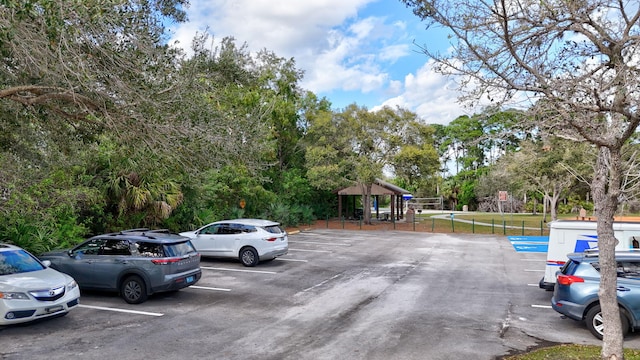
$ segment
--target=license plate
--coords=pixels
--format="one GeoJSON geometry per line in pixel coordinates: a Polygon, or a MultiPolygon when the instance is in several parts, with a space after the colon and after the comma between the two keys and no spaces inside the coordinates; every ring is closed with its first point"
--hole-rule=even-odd
{"type": "Polygon", "coordinates": [[[192,283],[194,280],[194,276],[191,276],[187,277],[185,281],[187,282],[185,283],[192,283]]]}
{"type": "Polygon", "coordinates": [[[47,308],[44,310],[48,313],[53,313],[58,312],[63,310],[63,306],[56,306],[48,308],[47,308]]]}

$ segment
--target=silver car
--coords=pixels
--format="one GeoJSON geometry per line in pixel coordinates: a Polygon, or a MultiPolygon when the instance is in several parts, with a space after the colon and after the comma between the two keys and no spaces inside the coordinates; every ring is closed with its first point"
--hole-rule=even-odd
{"type": "Polygon", "coordinates": [[[195,247],[203,256],[233,258],[239,259],[244,266],[251,267],[257,265],[260,261],[271,260],[288,253],[288,235],[278,222],[260,219],[235,219],[215,222],[204,226],[194,231],[180,233],[180,235],[190,238],[195,247]]]}
{"type": "Polygon", "coordinates": [[[73,278],[48,267],[46,262],[42,262],[25,250],[13,245],[5,244],[0,244],[0,325],[22,323],[45,318],[65,315],[79,304],[80,292],[76,283],[73,278]]]}
{"type": "Polygon", "coordinates": [[[170,233],[166,230],[133,229],[93,237],[72,249],[42,254],[39,259],[51,262],[51,267],[72,276],[82,289],[88,289],[118,292],[127,303],[138,304],[147,300],[148,296],[154,293],[176,290],[196,284],[201,277],[200,256],[188,238],[170,233]]]}

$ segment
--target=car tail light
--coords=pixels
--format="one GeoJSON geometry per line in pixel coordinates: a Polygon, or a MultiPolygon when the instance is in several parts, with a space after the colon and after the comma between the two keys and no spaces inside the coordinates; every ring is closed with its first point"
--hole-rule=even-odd
{"type": "Polygon", "coordinates": [[[183,258],[161,258],[159,259],[152,259],[151,262],[157,265],[166,265],[168,264],[180,262],[182,259],[183,258]]]}
{"type": "Polygon", "coordinates": [[[265,240],[269,242],[273,242],[277,240],[279,238],[275,237],[271,237],[273,238],[265,238],[265,240]]]}
{"type": "Polygon", "coordinates": [[[571,275],[559,275],[558,274],[557,279],[558,284],[568,286],[574,283],[583,283],[584,279],[580,277],[571,275]]]}

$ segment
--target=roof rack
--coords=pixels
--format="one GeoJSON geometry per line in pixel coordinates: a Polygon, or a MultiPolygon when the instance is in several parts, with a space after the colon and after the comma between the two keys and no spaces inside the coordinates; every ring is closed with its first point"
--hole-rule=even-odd
{"type": "Polygon", "coordinates": [[[118,233],[121,234],[122,234],[130,232],[142,232],[149,231],[149,229],[147,228],[136,228],[132,229],[122,230],[118,233]]]}
{"type": "Polygon", "coordinates": [[[147,233],[171,233],[169,229],[158,229],[150,230],[148,229],[144,232],[147,233]]]}
{"type": "Polygon", "coordinates": [[[588,249],[584,250],[584,255],[587,257],[597,257],[599,254],[599,249],[597,248],[590,248],[592,249],[588,249]]]}
{"type": "Polygon", "coordinates": [[[108,234],[107,235],[115,236],[120,235],[124,235],[132,233],[142,233],[138,235],[147,237],[151,239],[155,239],[156,238],[152,235],[155,234],[171,234],[170,230],[168,229],[159,229],[139,228],[135,228],[131,229],[121,230],[121,231],[108,234]]]}

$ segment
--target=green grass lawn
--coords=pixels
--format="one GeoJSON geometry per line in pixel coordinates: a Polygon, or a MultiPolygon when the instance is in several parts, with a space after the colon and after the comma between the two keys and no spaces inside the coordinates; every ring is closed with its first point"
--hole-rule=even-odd
{"type": "MultiPolygon", "coordinates": [[[[602,347],[594,346],[577,345],[567,344],[565,345],[559,345],[532,351],[528,353],[503,357],[501,360],[597,360],[601,359],[600,353],[602,347]]],[[[624,349],[624,356],[626,360],[640,360],[640,350],[628,349],[624,349]]]]}
{"type": "MultiPolygon", "coordinates": [[[[452,232],[507,235],[526,235],[530,236],[535,235],[544,236],[548,235],[548,227],[542,215],[518,214],[474,213],[454,213],[454,220],[465,220],[469,222],[452,221],[451,218],[446,219],[434,218],[432,213],[426,214],[416,214],[416,222],[418,227],[422,230],[437,232],[452,232]]],[[[568,215],[563,218],[575,219],[576,218],[568,215]]],[[[552,219],[547,215],[547,222],[552,219]]],[[[448,215],[445,211],[444,215],[448,215]]]]}

